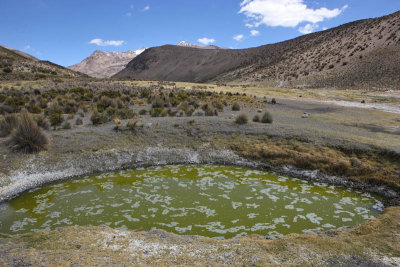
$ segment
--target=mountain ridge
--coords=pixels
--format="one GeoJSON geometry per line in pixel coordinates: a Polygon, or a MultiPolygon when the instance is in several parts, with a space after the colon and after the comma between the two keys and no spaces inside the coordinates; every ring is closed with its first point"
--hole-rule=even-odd
{"type": "Polygon", "coordinates": [[[262,83],[273,86],[302,87],[355,87],[359,86],[388,87],[398,88],[400,83],[400,50],[400,11],[392,14],[378,18],[355,21],[327,30],[297,37],[293,39],[273,44],[269,44],[253,48],[234,50],[208,50],[166,45],[149,49],[128,63],[127,67],[112,77],[118,78],[196,82],[233,82],[262,83]]]}
{"type": "Polygon", "coordinates": [[[186,47],[202,49],[223,49],[215,45],[198,45],[190,43],[185,41],[182,41],[180,42],[175,46],[186,47]]]}

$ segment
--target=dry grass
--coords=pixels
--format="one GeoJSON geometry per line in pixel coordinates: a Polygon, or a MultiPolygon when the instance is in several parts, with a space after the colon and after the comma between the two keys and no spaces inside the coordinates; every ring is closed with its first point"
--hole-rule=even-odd
{"type": "Polygon", "coordinates": [[[371,151],[370,152],[346,151],[324,145],[317,145],[303,142],[293,139],[287,140],[281,139],[266,138],[257,138],[247,139],[238,141],[232,148],[240,155],[253,160],[260,160],[269,163],[274,166],[280,166],[289,164],[302,169],[320,170],[331,175],[336,175],[343,176],[358,180],[374,185],[388,185],[400,191],[400,160],[398,157],[371,151]]]}
{"type": "Polygon", "coordinates": [[[247,124],[248,120],[248,118],[246,114],[241,114],[237,116],[235,120],[235,123],[240,125],[247,124]]]}
{"type": "Polygon", "coordinates": [[[17,115],[15,114],[9,114],[5,116],[4,120],[0,122],[0,137],[5,137],[9,135],[15,128],[17,128],[19,120],[17,115]]]}
{"type": "Polygon", "coordinates": [[[271,114],[269,112],[265,112],[262,117],[261,120],[262,123],[271,123],[273,122],[273,118],[271,114]]]}
{"type": "Polygon", "coordinates": [[[22,114],[17,128],[12,134],[7,142],[8,145],[11,149],[19,151],[31,153],[38,152],[43,150],[47,150],[49,142],[48,138],[46,135],[28,113],[24,112],[22,114]]]}

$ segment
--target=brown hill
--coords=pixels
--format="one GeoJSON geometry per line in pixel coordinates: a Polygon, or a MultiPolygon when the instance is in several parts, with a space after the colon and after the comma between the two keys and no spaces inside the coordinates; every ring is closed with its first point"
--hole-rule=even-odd
{"type": "Polygon", "coordinates": [[[33,80],[51,78],[64,78],[81,77],[86,75],[68,69],[48,61],[42,61],[28,54],[8,47],[0,46],[0,80],[33,80]]]}
{"type": "Polygon", "coordinates": [[[120,78],[201,82],[248,82],[263,83],[274,86],[335,87],[390,87],[399,88],[400,82],[400,11],[390,15],[378,18],[357,21],[324,31],[302,36],[288,41],[253,48],[237,50],[208,50],[166,45],[148,49],[129,63],[126,68],[119,72],[113,77],[120,78]]]}

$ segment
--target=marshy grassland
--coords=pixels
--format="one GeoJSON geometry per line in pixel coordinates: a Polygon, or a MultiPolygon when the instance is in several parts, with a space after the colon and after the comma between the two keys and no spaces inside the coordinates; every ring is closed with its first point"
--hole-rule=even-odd
{"type": "Polygon", "coordinates": [[[291,234],[277,240],[267,240],[261,236],[251,236],[225,240],[196,237],[180,236],[159,230],[146,231],[142,230],[134,231],[117,230],[104,226],[70,226],[51,231],[8,236],[3,234],[0,240],[0,265],[47,263],[51,265],[68,265],[74,263],[82,265],[162,265],[169,264],[194,265],[302,265],[307,266],[348,264],[353,265],[400,264],[400,211],[399,204],[400,182],[400,93],[374,90],[300,89],[268,88],[259,86],[136,81],[96,80],[84,80],[0,82],[0,200],[5,201],[27,190],[50,182],[94,173],[156,165],[210,163],[250,166],[310,180],[322,181],[382,195],[387,209],[378,218],[352,228],[307,234],[291,234]],[[48,144],[34,154],[8,144],[25,116],[29,116],[48,138],[48,144]],[[263,123],[261,119],[266,112],[272,116],[272,123],[263,123]],[[382,109],[363,105],[382,104],[382,109]]]}

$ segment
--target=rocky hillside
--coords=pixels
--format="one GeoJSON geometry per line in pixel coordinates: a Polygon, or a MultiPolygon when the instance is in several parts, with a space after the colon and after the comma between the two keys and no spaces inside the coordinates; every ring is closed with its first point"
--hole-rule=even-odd
{"type": "Polygon", "coordinates": [[[24,52],[3,46],[0,46],[0,80],[35,80],[51,78],[69,78],[87,76],[80,73],[76,72],[55,64],[48,61],[42,61],[24,52]]]}
{"type": "Polygon", "coordinates": [[[302,36],[297,38],[279,43],[266,45],[259,47],[239,50],[217,49],[196,49],[189,47],[172,46],[168,45],[149,49],[130,62],[127,67],[115,75],[116,78],[202,82],[232,82],[261,83],[272,86],[303,87],[359,87],[400,88],[400,11],[390,15],[378,18],[357,21],[324,31],[302,36]]]}
{"type": "Polygon", "coordinates": [[[144,49],[134,51],[118,52],[110,52],[108,51],[104,52],[97,50],[88,57],[79,63],[69,67],[72,70],[81,72],[93,77],[102,78],[110,77],[125,68],[125,67],[131,60],[144,51],[144,49]]]}

